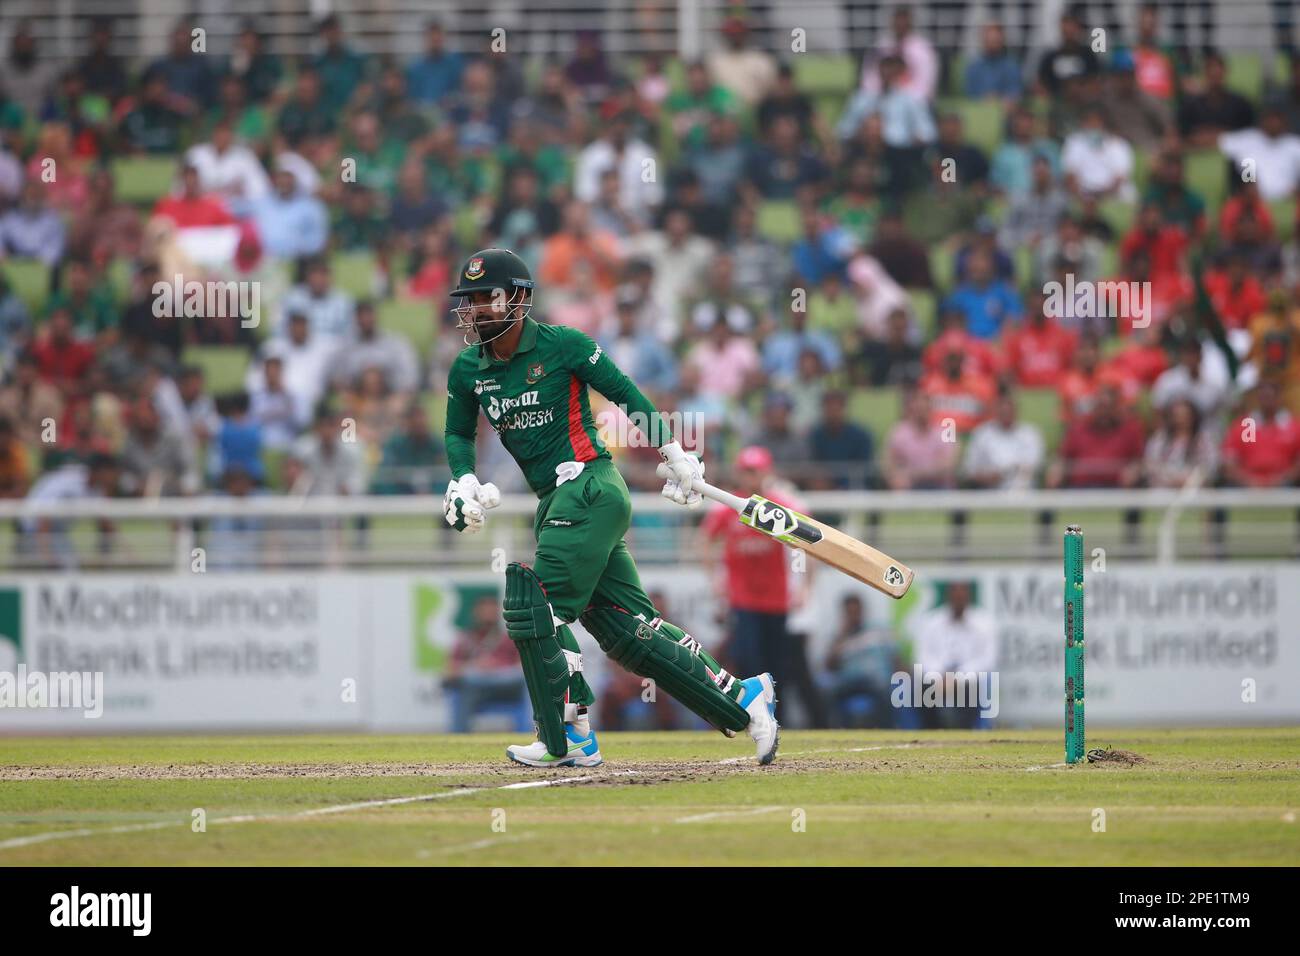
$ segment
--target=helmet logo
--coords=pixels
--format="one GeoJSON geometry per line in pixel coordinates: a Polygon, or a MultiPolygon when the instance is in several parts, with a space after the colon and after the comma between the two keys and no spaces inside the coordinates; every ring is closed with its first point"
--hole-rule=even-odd
{"type": "Polygon", "coordinates": [[[484,260],[480,257],[476,257],[469,260],[465,273],[465,278],[472,280],[476,280],[480,278],[484,275],[484,260]]]}

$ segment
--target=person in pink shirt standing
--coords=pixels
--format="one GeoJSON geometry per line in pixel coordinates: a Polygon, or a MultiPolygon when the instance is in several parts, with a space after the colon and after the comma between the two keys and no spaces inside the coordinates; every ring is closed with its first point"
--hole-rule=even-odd
{"type": "MultiPolygon", "coordinates": [[[[734,670],[760,664],[787,688],[793,683],[800,700],[815,726],[824,726],[824,711],[809,670],[802,636],[790,633],[787,615],[805,600],[811,568],[796,577],[791,570],[791,553],[781,543],[736,521],[735,512],[721,503],[710,510],[702,523],[703,555],[714,577],[721,563],[722,583],[729,609],[728,648],[734,670]]],[[[792,510],[804,510],[793,489],[775,475],[772,453],[766,448],[755,444],[739,451],[733,469],[736,493],[757,493],[792,510]]]]}

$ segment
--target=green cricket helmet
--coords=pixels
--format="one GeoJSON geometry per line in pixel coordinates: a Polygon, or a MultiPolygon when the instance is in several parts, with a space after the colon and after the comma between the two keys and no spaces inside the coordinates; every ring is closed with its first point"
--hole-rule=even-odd
{"type": "MultiPolygon", "coordinates": [[[[505,248],[487,248],[474,253],[464,263],[458,275],[456,284],[449,294],[452,298],[460,298],[461,302],[452,310],[457,317],[457,328],[465,332],[466,345],[485,344],[481,334],[476,341],[470,341],[470,332],[477,332],[477,318],[485,312],[485,305],[495,305],[497,311],[513,311],[512,325],[525,319],[531,310],[535,283],[527,266],[517,254],[505,248]],[[493,303],[473,302],[469,297],[475,293],[494,293],[493,303]]],[[[497,336],[508,330],[508,325],[497,336]]]]}

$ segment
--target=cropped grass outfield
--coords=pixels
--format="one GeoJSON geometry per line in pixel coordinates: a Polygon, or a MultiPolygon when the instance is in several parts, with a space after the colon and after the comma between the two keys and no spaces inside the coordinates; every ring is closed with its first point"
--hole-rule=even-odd
{"type": "Polygon", "coordinates": [[[604,768],[529,773],[506,763],[502,751],[511,738],[492,736],[380,736],[30,738],[0,740],[0,865],[479,865],[554,864],[579,851],[584,864],[668,866],[735,863],[865,865],[1208,865],[1300,863],[1300,729],[1097,731],[1088,744],[1133,750],[1148,759],[1143,765],[1089,764],[1065,768],[1060,730],[981,733],[860,731],[790,732],[775,765],[762,769],[734,743],[710,733],[601,734],[604,768]],[[193,809],[206,811],[206,832],[192,831],[193,809]],[[1105,832],[1094,832],[1097,808],[1105,811],[1105,832]]]}

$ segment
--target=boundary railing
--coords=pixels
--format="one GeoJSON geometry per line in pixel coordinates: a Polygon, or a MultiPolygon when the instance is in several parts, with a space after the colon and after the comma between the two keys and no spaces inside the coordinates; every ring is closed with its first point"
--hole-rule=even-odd
{"type": "MultiPolygon", "coordinates": [[[[61,568],[85,570],[194,569],[197,563],[210,569],[380,567],[482,567],[531,557],[535,497],[507,494],[481,535],[458,535],[445,525],[439,495],[331,497],[264,496],[0,502],[0,571],[61,568]]],[[[1083,524],[1090,548],[1122,560],[1293,560],[1300,556],[1300,489],[1187,489],[886,492],[814,492],[800,496],[806,511],[905,561],[1059,560],[1059,531],[1065,524],[1083,524]]],[[[653,494],[635,494],[630,539],[639,560],[650,563],[696,560],[699,511],[688,511],[653,494]]]]}

